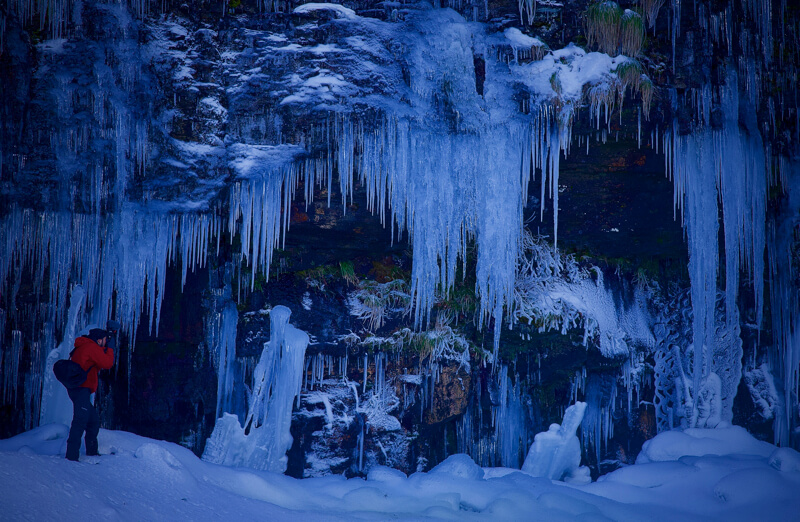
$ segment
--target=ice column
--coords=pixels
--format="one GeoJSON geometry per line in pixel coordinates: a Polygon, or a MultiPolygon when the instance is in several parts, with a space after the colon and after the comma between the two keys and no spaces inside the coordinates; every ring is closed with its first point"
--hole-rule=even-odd
{"type": "Polygon", "coordinates": [[[676,206],[682,208],[684,224],[686,228],[690,254],[689,265],[692,307],[694,312],[693,331],[694,358],[693,365],[693,390],[699,390],[702,380],[709,376],[711,360],[710,353],[713,346],[714,334],[714,321],[718,268],[718,216],[716,178],[716,162],[713,137],[709,130],[700,129],[693,135],[677,136],[677,121],[674,132],[674,164],[672,172],[675,189],[676,206]]]}
{"type": "Polygon", "coordinates": [[[233,466],[243,466],[280,473],[285,471],[288,460],[286,454],[292,443],[290,429],[293,404],[301,389],[304,357],[309,340],[307,334],[288,323],[292,311],[283,306],[276,306],[270,312],[271,337],[264,347],[259,362],[254,371],[254,379],[248,414],[243,429],[235,415],[225,414],[218,421],[208,442],[203,459],[214,463],[233,466]]]}
{"type": "Polygon", "coordinates": [[[19,368],[19,361],[23,344],[22,332],[17,330],[12,330],[12,341],[10,353],[6,352],[4,359],[3,378],[3,397],[6,402],[12,404],[16,404],[18,386],[19,368]]]}
{"type": "Polygon", "coordinates": [[[692,390],[697,391],[704,387],[712,371],[715,342],[715,313],[719,256],[719,217],[718,200],[722,201],[726,266],[726,321],[730,329],[738,320],[737,300],[740,268],[746,268],[752,279],[759,324],[763,297],[766,196],[768,174],[765,149],[753,114],[743,116],[745,130],[740,128],[739,114],[754,111],[740,111],[737,75],[732,70],[720,92],[724,119],[722,131],[710,129],[712,95],[710,87],[703,89],[697,96],[698,127],[692,134],[678,136],[678,122],[673,123],[672,135],[667,137],[667,171],[672,175],[675,189],[675,205],[682,210],[689,246],[690,259],[689,266],[693,315],[693,342],[694,350],[692,390]]]}
{"type": "Polygon", "coordinates": [[[68,358],[74,346],[74,341],[78,331],[86,296],[85,290],[78,284],[72,290],[70,297],[70,304],[67,321],[62,342],[48,354],[46,361],[40,412],[40,425],[51,423],[60,423],[70,425],[72,416],[72,406],[66,390],[63,385],[56,380],[52,370],[53,364],[58,360],[68,358]]]}
{"type": "Polygon", "coordinates": [[[792,283],[798,276],[792,260],[792,252],[800,238],[800,162],[786,160],[780,168],[787,194],[785,206],[776,224],[770,230],[769,253],[771,281],[772,281],[770,296],[772,315],[772,325],[776,348],[775,353],[771,355],[771,366],[780,378],[784,394],[782,407],[776,408],[774,431],[776,444],[785,445],[791,444],[798,435],[797,423],[800,412],[800,299],[796,286],[792,283]]]}
{"type": "Polygon", "coordinates": [[[229,302],[222,311],[218,342],[214,352],[218,355],[217,417],[218,419],[222,412],[232,412],[233,401],[234,369],[234,364],[236,352],[236,342],[238,318],[238,313],[235,303],[229,302]]]}
{"type": "Polygon", "coordinates": [[[504,365],[499,372],[499,389],[500,405],[492,408],[493,420],[495,431],[495,441],[499,464],[503,466],[515,468],[519,466],[521,457],[528,442],[528,431],[521,393],[522,385],[517,374],[516,379],[516,385],[512,384],[508,374],[508,368],[504,365]]]}

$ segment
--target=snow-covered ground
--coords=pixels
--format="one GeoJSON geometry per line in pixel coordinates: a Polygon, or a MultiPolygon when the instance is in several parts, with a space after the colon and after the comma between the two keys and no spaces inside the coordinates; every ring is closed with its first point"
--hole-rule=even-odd
{"type": "Polygon", "coordinates": [[[0,442],[0,520],[220,520],[241,519],[276,520],[426,520],[430,519],[495,520],[796,520],[800,514],[800,453],[757,441],[739,427],[662,433],[646,445],[636,464],[602,477],[598,482],[583,486],[563,484],[505,468],[481,469],[465,455],[454,455],[428,473],[417,473],[407,477],[397,470],[381,467],[373,468],[367,479],[347,479],[337,476],[299,480],[273,473],[226,467],[203,462],[184,447],[123,432],[100,430],[100,457],[85,457],[77,464],[63,458],[67,426],[53,423],[0,442]]]}

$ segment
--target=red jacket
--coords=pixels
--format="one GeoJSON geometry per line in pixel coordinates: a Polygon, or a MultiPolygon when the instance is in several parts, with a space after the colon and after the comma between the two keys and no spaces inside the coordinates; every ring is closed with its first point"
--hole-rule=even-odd
{"type": "Polygon", "coordinates": [[[114,360],[114,353],[113,349],[100,347],[96,342],[87,337],[78,337],[75,341],[75,348],[70,357],[71,360],[79,364],[84,371],[88,370],[87,380],[80,386],[89,389],[92,393],[96,392],[98,381],[98,373],[99,369],[109,369],[113,366],[114,360]]]}

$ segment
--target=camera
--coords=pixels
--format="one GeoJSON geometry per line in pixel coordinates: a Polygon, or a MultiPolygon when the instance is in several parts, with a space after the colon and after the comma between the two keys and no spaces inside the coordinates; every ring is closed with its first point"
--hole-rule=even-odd
{"type": "Polygon", "coordinates": [[[111,333],[115,333],[121,328],[121,324],[117,321],[108,319],[106,326],[106,330],[110,332],[111,333]]]}

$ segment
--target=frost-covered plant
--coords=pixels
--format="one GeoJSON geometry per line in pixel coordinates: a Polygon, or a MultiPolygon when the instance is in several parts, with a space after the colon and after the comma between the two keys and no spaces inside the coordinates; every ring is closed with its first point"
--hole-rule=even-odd
{"type": "Polygon", "coordinates": [[[586,14],[586,26],[588,44],[591,46],[597,44],[601,51],[612,55],[616,54],[619,47],[621,20],[623,16],[623,12],[617,3],[612,1],[602,1],[591,4],[587,9],[586,14]]]}
{"type": "MultiPolygon", "coordinates": [[[[401,329],[386,337],[371,335],[367,336],[360,344],[370,349],[377,349],[393,351],[412,350],[417,353],[421,360],[427,362],[428,366],[445,362],[454,362],[468,371],[470,367],[470,354],[475,351],[474,346],[461,334],[451,327],[452,317],[450,313],[445,311],[439,311],[433,328],[422,331],[414,331],[408,328],[401,329]]],[[[349,339],[359,339],[355,334],[350,334],[349,339]]]]}
{"type": "Polygon", "coordinates": [[[421,360],[427,361],[430,365],[449,361],[457,363],[468,372],[470,367],[470,354],[473,347],[467,339],[451,327],[452,316],[446,312],[439,312],[434,327],[428,330],[418,332],[405,328],[393,333],[391,337],[381,337],[371,336],[366,338],[362,344],[375,348],[384,348],[396,350],[411,349],[417,352],[421,360]]]}
{"type": "Polygon", "coordinates": [[[760,415],[765,419],[773,419],[776,410],[781,407],[780,400],[769,365],[766,363],[745,373],[744,379],[756,407],[760,415]]]}
{"type": "Polygon", "coordinates": [[[616,2],[608,1],[602,1],[591,4],[586,10],[586,25],[587,39],[590,46],[597,44],[600,50],[613,56],[620,52],[627,55],[634,56],[640,52],[645,40],[645,27],[643,19],[637,12],[630,10],[622,10],[616,2]]]}
{"type": "Polygon", "coordinates": [[[620,47],[622,53],[631,56],[637,55],[643,46],[645,39],[645,28],[643,19],[639,14],[631,10],[625,10],[621,18],[620,25],[620,47]]]}
{"type": "Polygon", "coordinates": [[[638,60],[632,59],[619,65],[614,71],[619,79],[621,85],[623,89],[629,85],[634,87],[638,86],[643,70],[642,64],[638,60]]]}
{"type": "Polygon", "coordinates": [[[647,288],[637,288],[635,301],[628,307],[617,305],[611,293],[604,284],[602,271],[598,267],[581,268],[572,256],[562,256],[551,246],[542,240],[534,238],[526,232],[523,239],[518,273],[515,285],[513,319],[537,326],[539,331],[558,330],[563,334],[574,328],[583,328],[585,344],[590,340],[596,341],[604,356],[629,355],[635,345],[653,346],[655,342],[650,326],[651,319],[648,309],[647,300],[649,296],[647,288]]]}
{"type": "Polygon", "coordinates": [[[368,425],[372,430],[379,431],[391,431],[400,430],[401,426],[399,420],[390,413],[400,407],[400,401],[395,392],[394,388],[391,384],[387,384],[377,389],[373,390],[367,399],[357,409],[358,413],[362,413],[366,416],[368,425]]]}
{"type": "Polygon", "coordinates": [[[634,91],[638,90],[638,86],[642,75],[642,64],[637,60],[630,60],[619,65],[614,72],[616,73],[618,80],[616,85],[620,107],[622,107],[626,90],[629,86],[634,91]]]}
{"type": "Polygon", "coordinates": [[[453,317],[448,313],[440,312],[437,316],[435,326],[433,329],[422,333],[421,337],[425,340],[430,347],[429,354],[431,361],[451,361],[456,362],[467,371],[469,371],[470,344],[465,338],[453,330],[450,325],[453,317]]]}
{"type": "Polygon", "coordinates": [[[626,90],[629,86],[636,93],[641,94],[642,104],[642,111],[645,115],[645,119],[649,119],[649,114],[653,96],[653,84],[649,77],[644,72],[644,68],[639,60],[632,59],[619,65],[614,71],[618,79],[617,90],[621,107],[626,90]]]}
{"type": "Polygon", "coordinates": [[[726,426],[733,420],[732,407],[741,376],[742,343],[739,330],[738,312],[734,309],[732,319],[726,320],[723,294],[718,294],[714,322],[714,339],[710,366],[695,369],[695,348],[691,341],[692,309],[687,292],[680,292],[670,300],[656,329],[656,333],[659,343],[654,355],[655,396],[654,401],[658,431],[666,431],[678,426],[710,428],[726,426]]]}
{"type": "Polygon", "coordinates": [[[410,312],[411,299],[407,282],[401,279],[397,279],[384,283],[379,283],[369,280],[359,281],[357,290],[348,294],[347,303],[350,310],[350,314],[365,321],[368,330],[375,331],[383,325],[387,315],[392,312],[399,312],[406,314],[410,312]]]}

